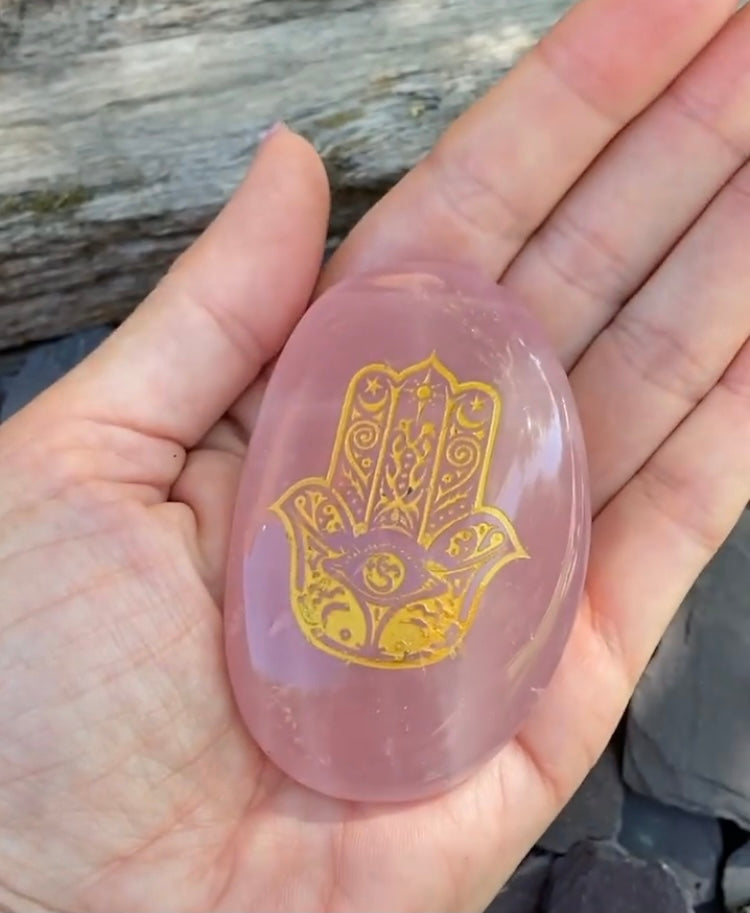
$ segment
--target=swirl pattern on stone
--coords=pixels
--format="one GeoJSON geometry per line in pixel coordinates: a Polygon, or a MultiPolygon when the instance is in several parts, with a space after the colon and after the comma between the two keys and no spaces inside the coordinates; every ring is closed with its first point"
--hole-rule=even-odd
{"type": "Polygon", "coordinates": [[[527,557],[510,520],[500,509],[483,503],[487,474],[498,434],[502,402],[496,390],[482,382],[460,382],[434,354],[400,372],[383,363],[366,366],[354,376],[347,391],[326,476],[303,479],[288,489],[272,507],[284,524],[291,548],[290,603],[302,631],[311,644],[350,662],[383,667],[423,666],[453,656],[471,625],[480,597],[489,580],[510,560],[527,557]]]}

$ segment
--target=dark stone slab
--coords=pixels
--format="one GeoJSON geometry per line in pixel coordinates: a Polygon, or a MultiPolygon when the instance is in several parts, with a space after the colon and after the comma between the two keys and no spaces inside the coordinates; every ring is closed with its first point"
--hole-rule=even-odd
{"type": "Polygon", "coordinates": [[[541,913],[692,913],[691,904],[672,873],[663,865],[634,858],[620,848],[608,843],[588,841],[577,845],[552,865],[548,890],[541,913]]]}
{"type": "Polygon", "coordinates": [[[567,852],[574,844],[587,839],[607,840],[615,837],[620,829],[622,804],[624,799],[624,788],[621,777],[619,760],[615,749],[610,745],[569,802],[539,841],[539,846],[548,851],[561,854],[567,852]]]}
{"type": "Polygon", "coordinates": [[[750,841],[730,855],[725,866],[722,882],[726,909],[734,913],[750,913],[750,841]]]}
{"type": "Polygon", "coordinates": [[[687,810],[732,820],[750,829],[750,511],[746,510],[732,535],[693,588],[670,627],[635,692],[628,717],[624,763],[624,779],[635,791],[687,810]]]}
{"type": "Polygon", "coordinates": [[[108,327],[96,327],[71,334],[37,346],[31,347],[19,366],[12,374],[0,378],[0,421],[6,419],[26,405],[46,388],[63,376],[99,345],[112,330],[108,327]]]}
{"type": "Polygon", "coordinates": [[[717,894],[720,865],[723,852],[723,837],[720,823],[714,818],[693,814],[629,792],[624,801],[622,827],[617,842],[631,854],[643,860],[666,863],[695,905],[712,901],[717,894]]]}
{"type": "Polygon", "coordinates": [[[540,913],[541,900],[546,886],[553,857],[549,854],[534,852],[523,861],[501,891],[486,910],[485,913],[540,913]]]}

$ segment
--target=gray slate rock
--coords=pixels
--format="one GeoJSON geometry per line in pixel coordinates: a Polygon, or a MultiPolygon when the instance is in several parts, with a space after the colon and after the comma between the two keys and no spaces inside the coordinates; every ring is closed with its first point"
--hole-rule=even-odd
{"type": "Polygon", "coordinates": [[[723,875],[723,888],[725,907],[732,913],[750,913],[750,840],[731,855],[726,863],[723,875]]]}
{"type": "Polygon", "coordinates": [[[635,791],[689,811],[733,820],[750,829],[750,511],[746,510],[730,537],[690,592],[648,667],[631,702],[628,719],[624,763],[624,779],[635,791]]]}
{"type": "Polygon", "coordinates": [[[485,913],[541,913],[541,900],[545,890],[553,857],[547,854],[534,852],[522,862],[501,891],[486,910],[485,913]]]}
{"type": "Polygon", "coordinates": [[[552,865],[549,889],[541,913],[691,913],[692,907],[689,900],[678,884],[673,874],[663,865],[636,859],[620,848],[608,843],[587,841],[577,845],[552,865]]]}
{"type": "Polygon", "coordinates": [[[49,386],[67,373],[102,342],[111,331],[110,327],[98,327],[80,331],[31,348],[19,370],[11,376],[2,379],[0,414],[0,421],[5,420],[26,405],[49,386]]]}
{"type": "Polygon", "coordinates": [[[714,818],[690,813],[629,792],[624,801],[622,828],[617,842],[634,856],[644,860],[666,863],[695,905],[713,900],[717,893],[720,865],[723,852],[723,839],[720,823],[714,818]]]}
{"type": "Polygon", "coordinates": [[[604,840],[615,838],[620,828],[622,807],[624,799],[624,787],[622,783],[619,760],[614,749],[610,744],[572,798],[538,842],[539,846],[551,852],[562,854],[566,852],[575,844],[586,839],[604,840]]]}

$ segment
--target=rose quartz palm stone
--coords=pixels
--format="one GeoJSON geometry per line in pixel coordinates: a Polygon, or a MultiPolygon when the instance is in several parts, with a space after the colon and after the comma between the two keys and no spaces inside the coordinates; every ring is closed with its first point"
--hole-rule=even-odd
{"type": "Polygon", "coordinates": [[[590,534],[589,497],[583,441],[567,377],[530,314],[505,290],[457,266],[431,265],[356,278],[333,287],[312,305],[290,338],[270,378],[243,472],[230,548],[225,621],[227,657],[235,698],[249,731],[267,756],[293,779],[326,795],[361,801],[413,800],[439,793],[462,781],[513,737],[558,664],[581,596],[590,534]]]}

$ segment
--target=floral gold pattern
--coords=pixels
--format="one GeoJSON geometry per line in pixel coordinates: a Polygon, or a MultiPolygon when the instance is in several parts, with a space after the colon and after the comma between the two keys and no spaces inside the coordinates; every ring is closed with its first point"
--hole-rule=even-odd
{"type": "Polygon", "coordinates": [[[374,667],[420,667],[453,656],[471,626],[482,592],[495,574],[511,560],[528,557],[508,517],[500,509],[482,503],[500,422],[501,402],[497,391],[483,382],[461,383],[434,355],[400,372],[385,364],[372,364],[359,371],[349,383],[326,476],[304,479],[291,486],[271,508],[282,520],[291,548],[290,599],[297,622],[309,643],[346,661],[374,667]]]}

